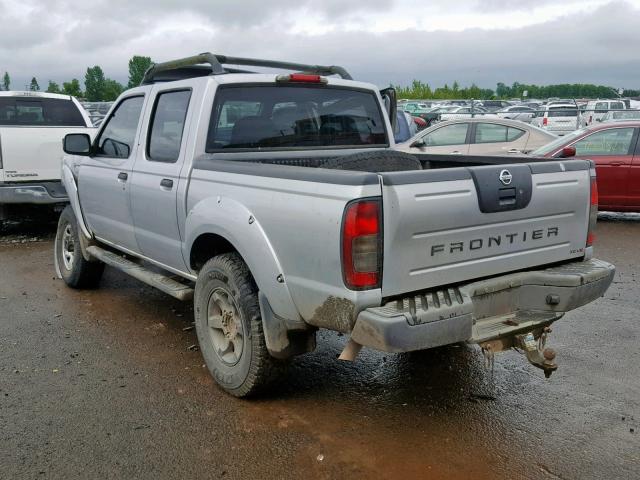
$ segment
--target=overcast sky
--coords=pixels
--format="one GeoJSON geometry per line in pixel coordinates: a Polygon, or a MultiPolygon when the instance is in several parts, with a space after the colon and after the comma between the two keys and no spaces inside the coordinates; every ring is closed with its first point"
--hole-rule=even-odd
{"type": "Polygon", "coordinates": [[[151,56],[157,62],[208,51],[233,55],[345,66],[356,78],[382,85],[407,83],[416,78],[437,86],[457,80],[461,85],[476,84],[494,89],[497,81],[545,84],[556,83],[592,83],[639,89],[640,81],[640,0],[292,0],[74,0],[0,0],[0,70],[11,73],[14,88],[20,88],[35,75],[44,89],[49,78],[60,83],[74,77],[83,80],[87,66],[100,65],[107,76],[126,83],[128,59],[135,54],[151,56]]]}

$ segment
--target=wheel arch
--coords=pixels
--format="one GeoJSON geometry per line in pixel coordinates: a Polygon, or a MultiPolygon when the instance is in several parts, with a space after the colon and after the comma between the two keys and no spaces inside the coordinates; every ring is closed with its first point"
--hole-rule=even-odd
{"type": "Polygon", "coordinates": [[[244,204],[228,198],[220,199],[208,198],[201,201],[191,209],[186,219],[186,239],[183,254],[192,273],[196,274],[201,266],[209,259],[218,254],[236,251],[247,265],[259,289],[266,297],[275,314],[293,322],[303,322],[286,284],[286,275],[268,238],[259,221],[244,204]]]}

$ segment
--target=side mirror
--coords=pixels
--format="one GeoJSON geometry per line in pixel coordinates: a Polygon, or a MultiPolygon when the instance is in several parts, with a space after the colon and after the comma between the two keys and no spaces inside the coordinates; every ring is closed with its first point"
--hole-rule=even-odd
{"type": "Polygon", "coordinates": [[[562,149],[562,150],[559,156],[561,158],[565,158],[574,157],[576,154],[576,148],[573,146],[567,146],[562,149]]]}
{"type": "Polygon", "coordinates": [[[397,97],[396,90],[391,87],[384,89],[380,90],[380,93],[383,99],[386,110],[394,133],[397,133],[398,129],[397,120],[397,97]]]}
{"type": "Polygon", "coordinates": [[[417,140],[410,145],[412,147],[420,148],[425,147],[427,146],[425,141],[424,138],[422,138],[417,140]]]}
{"type": "Polygon", "coordinates": [[[80,133],[73,134],[68,134],[64,137],[63,144],[63,151],[68,154],[76,155],[89,156],[91,149],[91,139],[88,134],[80,133]]]}

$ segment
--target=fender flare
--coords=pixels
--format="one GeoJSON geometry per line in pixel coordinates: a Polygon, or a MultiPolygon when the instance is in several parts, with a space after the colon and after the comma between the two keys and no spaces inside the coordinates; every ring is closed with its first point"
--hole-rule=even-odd
{"type": "Polygon", "coordinates": [[[88,239],[92,239],[93,237],[85,223],[80,205],[78,191],[74,175],[70,167],[65,163],[63,163],[62,170],[62,181],[66,190],[70,203],[83,235],[88,239]]]}
{"type": "Polygon", "coordinates": [[[188,265],[193,246],[197,238],[204,234],[215,234],[227,240],[240,254],[249,268],[260,291],[266,297],[273,312],[287,323],[287,329],[299,329],[307,327],[294,303],[286,282],[286,275],[268,238],[257,217],[243,204],[231,198],[217,196],[204,199],[195,205],[188,213],[185,224],[185,238],[183,255],[188,265]]]}

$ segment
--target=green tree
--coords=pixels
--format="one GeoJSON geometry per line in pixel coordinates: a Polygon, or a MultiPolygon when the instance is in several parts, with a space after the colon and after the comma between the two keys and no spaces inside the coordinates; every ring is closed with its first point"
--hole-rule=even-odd
{"type": "Polygon", "coordinates": [[[103,100],[106,79],[105,78],[104,73],[100,66],[88,67],[85,76],[85,94],[88,101],[99,101],[103,100]]]}
{"type": "Polygon", "coordinates": [[[139,86],[143,78],[144,74],[153,64],[151,57],[134,55],[128,62],[129,78],[127,88],[131,88],[139,86]]]}
{"type": "Polygon", "coordinates": [[[112,79],[106,79],[104,86],[102,100],[105,101],[114,101],[124,90],[123,85],[116,81],[112,79]]]}
{"type": "Polygon", "coordinates": [[[46,92],[51,93],[62,93],[62,92],[58,84],[55,82],[51,80],[48,81],[48,86],[46,92]]]}
{"type": "Polygon", "coordinates": [[[5,71],[3,78],[3,84],[4,90],[10,90],[10,85],[11,81],[10,78],[9,73],[5,71]]]}
{"type": "Polygon", "coordinates": [[[83,93],[80,87],[80,83],[78,79],[73,79],[69,82],[63,82],[63,86],[62,93],[76,97],[82,97],[83,93]]]}
{"type": "Polygon", "coordinates": [[[39,91],[40,89],[39,85],[36,78],[34,77],[32,77],[29,88],[32,91],[39,91]]]}

